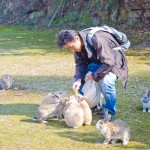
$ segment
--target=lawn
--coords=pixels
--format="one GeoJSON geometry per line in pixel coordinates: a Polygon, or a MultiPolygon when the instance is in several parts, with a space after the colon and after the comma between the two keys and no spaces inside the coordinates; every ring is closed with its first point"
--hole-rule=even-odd
{"type": "Polygon", "coordinates": [[[123,149],[132,150],[150,150],[150,112],[142,113],[142,106],[140,100],[145,93],[147,89],[150,89],[150,49],[140,50],[130,50],[126,52],[129,68],[129,78],[126,91],[124,90],[119,80],[117,83],[117,105],[118,111],[115,118],[119,118],[128,123],[131,130],[131,138],[128,145],[126,147],[122,148],[120,143],[113,145],[102,145],[104,138],[95,127],[96,122],[99,120],[100,116],[97,115],[93,116],[92,124],[89,126],[83,126],[78,129],[74,129],[68,128],[64,122],[60,123],[54,118],[49,119],[49,123],[47,125],[38,123],[33,123],[32,118],[43,97],[49,93],[47,92],[56,91],[62,89],[67,91],[68,96],[73,94],[72,86],[74,71],[74,60],[72,52],[58,49],[57,44],[56,37],[59,30],[57,29],[42,29],[25,26],[0,26],[0,58],[1,62],[0,69],[0,77],[6,74],[10,74],[15,81],[14,84],[14,89],[4,91],[0,90],[0,150],[60,150],[58,149],[67,150],[118,150],[123,149]]]}

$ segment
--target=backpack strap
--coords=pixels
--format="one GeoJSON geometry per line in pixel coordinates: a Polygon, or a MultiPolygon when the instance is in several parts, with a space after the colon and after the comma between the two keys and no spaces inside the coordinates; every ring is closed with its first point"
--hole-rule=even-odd
{"type": "Polygon", "coordinates": [[[86,39],[88,43],[92,46],[93,46],[92,39],[93,35],[98,31],[102,31],[107,32],[113,34],[113,32],[110,27],[109,27],[105,25],[105,26],[100,27],[96,26],[98,27],[92,27],[88,29],[91,29],[87,35],[86,39]]]}
{"type": "Polygon", "coordinates": [[[124,33],[120,32],[113,28],[106,25],[105,25],[101,27],[92,27],[88,29],[91,29],[87,35],[86,38],[87,43],[92,47],[93,47],[92,38],[94,34],[98,31],[102,31],[110,33],[112,35],[113,35],[114,38],[119,42],[120,46],[113,48],[113,50],[121,50],[125,51],[129,48],[130,44],[130,43],[127,39],[126,35],[124,33]],[[122,44],[121,42],[123,41],[121,41],[122,39],[126,41],[122,44]]]}

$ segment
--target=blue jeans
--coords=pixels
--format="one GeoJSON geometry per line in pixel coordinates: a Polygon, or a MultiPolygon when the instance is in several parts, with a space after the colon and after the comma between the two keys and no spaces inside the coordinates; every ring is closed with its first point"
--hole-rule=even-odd
{"type": "MultiPolygon", "coordinates": [[[[114,74],[110,72],[101,80],[100,84],[101,88],[101,92],[102,91],[105,101],[105,104],[103,104],[102,108],[104,108],[104,110],[108,110],[108,112],[114,115],[116,112],[116,92],[115,85],[117,78],[118,77],[114,74]]],[[[89,71],[94,72],[102,65],[100,64],[98,64],[92,63],[88,65],[87,72],[89,71]]],[[[79,90],[80,93],[82,90],[83,85],[82,84],[79,90]]],[[[81,94],[83,94],[82,92],[81,94]]]]}

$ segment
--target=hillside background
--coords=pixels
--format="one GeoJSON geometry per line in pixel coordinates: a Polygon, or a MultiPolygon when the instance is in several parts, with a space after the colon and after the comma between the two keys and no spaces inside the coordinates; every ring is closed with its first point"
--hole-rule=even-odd
{"type": "Polygon", "coordinates": [[[79,28],[98,25],[106,24],[123,29],[136,29],[144,31],[150,31],[150,0],[12,0],[0,0],[0,25],[10,24],[29,25],[44,26],[67,27],[79,28]]]}

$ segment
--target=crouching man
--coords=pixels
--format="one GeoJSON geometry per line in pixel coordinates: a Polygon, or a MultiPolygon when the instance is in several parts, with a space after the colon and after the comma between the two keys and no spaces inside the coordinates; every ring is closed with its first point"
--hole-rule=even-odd
{"type": "MultiPolygon", "coordinates": [[[[90,80],[93,80],[97,82],[101,80],[100,84],[101,90],[103,94],[105,100],[105,104],[103,104],[102,108],[103,109],[98,111],[103,112],[108,111],[108,112],[112,117],[115,115],[116,111],[116,91],[115,84],[117,79],[120,79],[125,89],[126,85],[128,76],[128,72],[127,63],[125,56],[122,50],[112,50],[115,48],[119,46],[119,44],[117,41],[110,33],[102,31],[97,31],[94,35],[91,40],[92,40],[93,46],[89,45],[88,41],[87,40],[87,36],[88,32],[92,29],[89,28],[78,32],[74,30],[63,30],[59,33],[58,38],[58,46],[61,48],[65,48],[70,50],[75,53],[74,54],[75,61],[76,65],[74,79],[75,77],[75,81],[73,85],[73,89],[74,91],[79,90],[80,94],[81,93],[83,92],[81,90],[84,83],[85,76],[88,72],[87,78],[90,80]]],[[[101,119],[105,119],[105,115],[101,115],[101,119]]]]}

